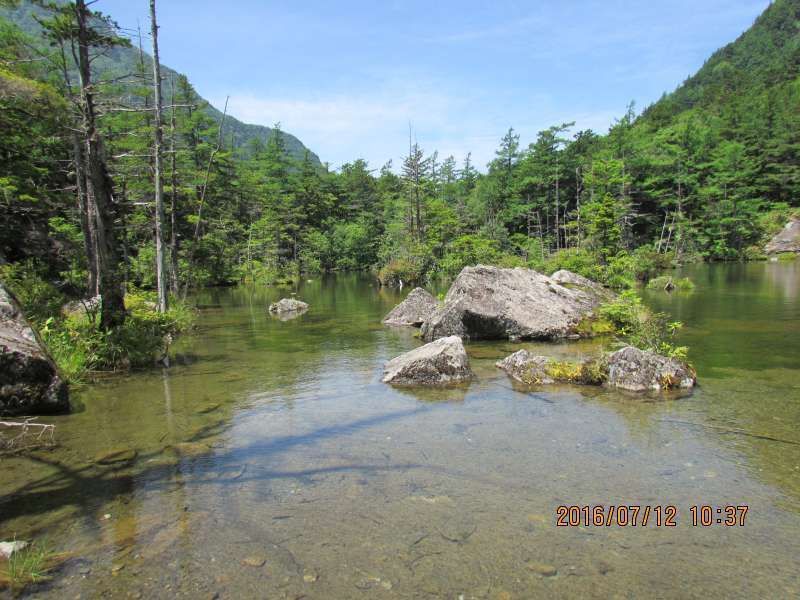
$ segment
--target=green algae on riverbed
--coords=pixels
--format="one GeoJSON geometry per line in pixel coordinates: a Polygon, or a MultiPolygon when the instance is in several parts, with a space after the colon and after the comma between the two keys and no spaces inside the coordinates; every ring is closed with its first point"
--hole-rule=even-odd
{"type": "Polygon", "coordinates": [[[679,342],[690,346],[701,384],[688,399],[642,402],[609,390],[566,386],[532,390],[514,385],[493,363],[521,347],[562,360],[593,353],[597,341],[542,343],[483,342],[466,345],[477,377],[471,385],[451,390],[397,390],[379,383],[383,362],[421,343],[412,330],[376,326],[402,295],[350,276],[304,284],[296,291],[312,307],[306,314],[286,323],[270,318],[265,309],[280,293],[273,289],[205,290],[197,301],[217,308],[200,311],[197,331],[179,340],[171,369],[127,374],[81,390],[81,413],[55,418],[57,448],[2,459],[3,477],[0,481],[0,538],[35,539],[46,535],[56,549],[72,555],[54,580],[33,589],[38,597],[310,597],[487,598],[652,596],[671,597],[792,597],[800,593],[796,570],[800,541],[800,447],[726,433],[705,424],[797,440],[800,400],[796,368],[800,361],[800,270],[796,263],[700,266],[685,273],[698,285],[692,296],[647,295],[648,302],[687,323],[679,342]],[[556,528],[555,508],[561,504],[624,504],[677,505],[677,528],[556,528]],[[695,504],[749,504],[744,528],[692,527],[688,509],[695,504]],[[136,451],[115,461],[112,453],[120,448],[136,451]]]}

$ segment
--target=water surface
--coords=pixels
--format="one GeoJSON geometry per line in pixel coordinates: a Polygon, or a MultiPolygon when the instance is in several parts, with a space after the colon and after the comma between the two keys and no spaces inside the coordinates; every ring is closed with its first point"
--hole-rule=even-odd
{"type": "Polygon", "coordinates": [[[379,319],[405,295],[351,275],[305,283],[294,290],[241,288],[205,291],[196,298],[201,307],[197,331],[180,339],[171,368],[116,377],[76,392],[80,412],[56,419],[58,447],[1,461],[0,539],[46,537],[53,548],[74,554],[53,582],[31,590],[39,597],[344,598],[610,598],[716,598],[797,597],[800,593],[800,382],[800,267],[797,262],[693,267],[686,272],[698,285],[693,295],[647,292],[647,302],[687,323],[681,341],[689,345],[701,384],[689,398],[656,401],[598,389],[563,386],[534,389],[517,388],[493,363],[522,346],[549,355],[576,357],[597,351],[598,341],[551,344],[477,343],[466,346],[478,378],[468,386],[444,390],[394,389],[379,382],[383,362],[420,344],[412,330],[382,327],[379,319]],[[559,504],[676,505],[678,527],[555,527],[555,509],[559,504]],[[697,504],[750,506],[744,527],[692,527],[689,507],[697,504]],[[268,303],[295,291],[312,309],[296,320],[282,321],[267,314],[268,303]],[[138,452],[134,461],[98,465],[104,453],[129,446],[138,452]]]}

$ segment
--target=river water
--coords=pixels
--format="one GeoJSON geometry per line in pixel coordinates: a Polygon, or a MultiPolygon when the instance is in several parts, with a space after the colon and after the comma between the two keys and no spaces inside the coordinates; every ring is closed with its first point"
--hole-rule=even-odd
{"type": "Polygon", "coordinates": [[[600,342],[538,343],[474,343],[466,346],[477,377],[468,387],[440,390],[395,389],[379,382],[384,361],[420,344],[412,330],[383,327],[379,321],[404,295],[351,275],[303,283],[295,291],[312,309],[296,320],[282,321],[267,314],[267,305],[291,290],[246,288],[209,290],[198,295],[198,328],[176,343],[172,367],[111,378],[75,391],[76,414],[55,418],[57,447],[0,461],[0,539],[46,539],[53,550],[70,552],[71,558],[52,581],[29,590],[38,597],[337,598],[789,598],[800,593],[800,265],[795,263],[698,266],[684,271],[698,285],[693,294],[646,292],[646,302],[686,323],[680,341],[690,346],[700,385],[690,397],[665,400],[643,399],[605,390],[567,386],[530,389],[516,387],[493,363],[522,346],[547,355],[576,357],[596,351],[600,342]],[[676,506],[676,526],[555,526],[558,505],[676,506]],[[747,505],[744,526],[692,526],[691,505],[747,505]],[[136,459],[117,462],[108,452],[134,447],[136,459]]]}

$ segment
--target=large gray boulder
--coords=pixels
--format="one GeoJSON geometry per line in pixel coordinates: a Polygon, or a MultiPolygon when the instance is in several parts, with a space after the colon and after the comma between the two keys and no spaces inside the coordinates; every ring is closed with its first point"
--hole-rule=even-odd
{"type": "Polygon", "coordinates": [[[780,253],[800,253],[800,220],[793,219],[785,225],[783,229],[770,240],[765,247],[765,252],[769,254],[780,253]]]}
{"type": "Polygon", "coordinates": [[[439,385],[467,381],[473,377],[468,358],[461,339],[456,336],[442,338],[405,353],[387,362],[384,367],[382,382],[403,385],[439,385]]]}
{"type": "Polygon", "coordinates": [[[693,368],[681,361],[629,346],[616,351],[608,357],[608,374],[606,385],[613,387],[636,392],[649,391],[659,391],[669,389],[692,389],[696,382],[696,374],[693,368]]]}
{"type": "Polygon", "coordinates": [[[420,327],[424,321],[430,319],[438,308],[438,304],[435,298],[428,292],[421,288],[416,288],[410,292],[406,298],[391,311],[387,315],[382,322],[387,325],[408,326],[413,326],[420,327]]]}
{"type": "Polygon", "coordinates": [[[293,298],[283,298],[277,302],[270,304],[269,309],[268,309],[270,313],[279,315],[287,313],[302,313],[309,309],[309,304],[293,298]]]}
{"type": "Polygon", "coordinates": [[[547,367],[550,361],[548,357],[532,354],[526,350],[522,349],[497,362],[496,366],[507,373],[511,377],[517,381],[528,385],[539,384],[551,384],[556,382],[547,372],[547,367]]]}
{"type": "Polygon", "coordinates": [[[550,278],[560,285],[574,289],[580,290],[602,299],[609,299],[615,296],[613,292],[601,284],[583,276],[565,269],[561,269],[552,274],[550,278]]]}
{"type": "Polygon", "coordinates": [[[0,282],[0,415],[8,416],[46,414],[68,412],[70,408],[67,385],[59,376],[55,364],[36,333],[26,320],[15,297],[0,282]]]}
{"type": "Polygon", "coordinates": [[[557,339],[574,335],[581,320],[592,312],[601,300],[598,295],[582,290],[570,289],[535,271],[523,268],[502,268],[480,265],[464,268],[453,283],[445,298],[444,304],[422,327],[423,338],[427,340],[453,335],[471,339],[557,339]]]}

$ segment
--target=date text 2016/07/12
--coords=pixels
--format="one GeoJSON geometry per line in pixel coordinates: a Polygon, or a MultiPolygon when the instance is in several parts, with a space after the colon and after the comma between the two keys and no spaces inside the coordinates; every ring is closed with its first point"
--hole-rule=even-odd
{"type": "MultiPolygon", "coordinates": [[[[556,508],[556,525],[561,527],[578,526],[607,526],[621,526],[644,527],[651,525],[659,527],[676,527],[679,519],[679,509],[674,505],[561,505],[556,508]]],[[[744,526],[748,505],[728,505],[715,507],[710,505],[695,505],[688,508],[692,526],[710,527],[715,525],[724,526],[744,526]]]]}

